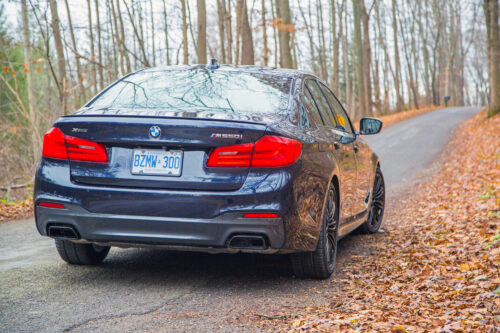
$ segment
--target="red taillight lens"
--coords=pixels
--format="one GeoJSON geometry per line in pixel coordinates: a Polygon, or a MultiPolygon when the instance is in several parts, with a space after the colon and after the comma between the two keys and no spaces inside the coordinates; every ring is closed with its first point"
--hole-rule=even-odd
{"type": "Polygon", "coordinates": [[[212,151],[207,161],[207,167],[249,167],[250,165],[252,154],[253,146],[252,142],[247,144],[243,144],[230,146],[220,147],[217,148],[212,151]]]}
{"type": "Polygon", "coordinates": [[[66,136],[66,143],[68,156],[70,160],[82,161],[91,162],[108,162],[107,152],[104,145],[91,141],[69,136],[66,136]]]}
{"type": "Polygon", "coordinates": [[[245,213],[243,216],[243,218],[279,218],[279,215],[275,213],[245,213]]]}
{"type": "Polygon", "coordinates": [[[90,162],[108,162],[108,157],[104,145],[91,141],[64,135],[64,134],[59,128],[53,128],[45,134],[44,139],[42,153],[44,157],[59,159],[65,159],[90,162]]]}
{"type": "Polygon", "coordinates": [[[47,132],[44,137],[43,143],[42,156],[46,157],[58,159],[67,159],[68,157],[66,149],[65,138],[64,134],[59,128],[53,128],[47,132]]]}
{"type": "Polygon", "coordinates": [[[301,142],[288,138],[273,136],[265,136],[256,142],[252,158],[251,165],[253,167],[277,167],[286,166],[292,164],[297,160],[301,153],[301,142]]]}
{"type": "Polygon", "coordinates": [[[60,209],[65,209],[65,206],[62,204],[55,203],[49,202],[40,202],[39,201],[38,206],[43,207],[53,208],[60,209]]]}
{"type": "Polygon", "coordinates": [[[251,143],[231,146],[219,147],[213,150],[210,154],[207,163],[207,167],[277,167],[286,166],[292,164],[297,160],[301,153],[301,142],[288,138],[273,136],[264,136],[254,144],[251,143]]]}

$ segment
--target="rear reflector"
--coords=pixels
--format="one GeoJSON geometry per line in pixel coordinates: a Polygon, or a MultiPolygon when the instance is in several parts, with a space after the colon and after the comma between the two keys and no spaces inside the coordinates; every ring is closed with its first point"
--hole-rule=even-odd
{"type": "Polygon", "coordinates": [[[53,208],[60,209],[65,209],[65,206],[62,204],[55,203],[49,202],[40,202],[39,201],[38,206],[43,207],[53,208]]]}
{"type": "Polygon", "coordinates": [[[216,148],[211,152],[207,161],[207,167],[277,167],[286,166],[292,164],[297,160],[301,153],[301,142],[287,138],[275,136],[264,136],[254,144],[250,143],[216,148]]]}
{"type": "Polygon", "coordinates": [[[45,134],[44,138],[42,154],[45,157],[60,159],[66,159],[78,161],[93,162],[108,162],[108,156],[104,145],[91,141],[70,136],[65,136],[61,130],[57,128],[53,128],[45,134]]]}
{"type": "Polygon", "coordinates": [[[274,213],[246,213],[242,216],[245,218],[279,218],[279,215],[274,213]]]}

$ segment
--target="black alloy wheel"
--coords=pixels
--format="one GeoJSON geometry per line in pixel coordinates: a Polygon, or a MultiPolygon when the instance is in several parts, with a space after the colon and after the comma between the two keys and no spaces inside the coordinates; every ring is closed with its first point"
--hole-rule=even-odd
{"type": "Polygon", "coordinates": [[[361,230],[365,233],[376,233],[379,229],[382,223],[385,207],[385,184],[383,176],[381,171],[378,166],[375,177],[373,190],[371,198],[371,204],[370,204],[368,217],[365,223],[361,226],[361,230]]]}
{"type": "Polygon", "coordinates": [[[329,187],[324,212],[322,224],[316,251],[308,252],[299,252],[291,255],[291,260],[294,273],[297,277],[306,278],[317,278],[324,279],[330,277],[334,270],[336,260],[338,240],[338,221],[339,213],[337,201],[338,196],[337,191],[333,183],[329,187]]]}

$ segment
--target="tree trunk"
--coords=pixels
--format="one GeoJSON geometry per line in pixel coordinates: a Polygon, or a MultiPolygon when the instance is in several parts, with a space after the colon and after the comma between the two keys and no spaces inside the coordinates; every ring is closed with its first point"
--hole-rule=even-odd
{"type": "Polygon", "coordinates": [[[361,4],[360,2],[365,0],[353,0],[353,5],[354,35],[354,39],[356,54],[357,66],[356,70],[358,87],[359,111],[355,114],[362,116],[367,115],[366,102],[365,82],[364,75],[364,65],[363,46],[361,30],[361,4]]]}
{"type": "Polygon", "coordinates": [[[186,0],[181,0],[182,14],[182,25],[183,45],[183,64],[187,65],[189,63],[188,42],[187,20],[186,7],[186,0]]]}
{"type": "Polygon", "coordinates": [[[363,29],[363,74],[365,93],[365,116],[370,116],[373,114],[372,107],[373,104],[372,99],[371,76],[371,51],[369,29],[369,16],[366,10],[364,2],[366,0],[360,0],[360,6],[363,29]]]}
{"type": "Polygon", "coordinates": [[[394,46],[395,66],[394,81],[396,93],[396,110],[399,111],[401,110],[403,105],[402,98],[400,91],[400,76],[401,78],[400,69],[399,51],[398,42],[397,22],[396,11],[396,0],[392,0],[392,18],[394,46]]]}
{"type": "Polygon", "coordinates": [[[155,28],[154,21],[155,21],[153,9],[153,0],[150,0],[150,10],[151,28],[151,32],[152,52],[152,65],[155,66],[156,66],[156,58],[155,39],[156,35],[155,34],[155,28]]]}
{"type": "Polygon", "coordinates": [[[166,51],[166,61],[167,65],[171,65],[169,49],[169,40],[168,36],[169,36],[168,30],[168,26],[167,13],[165,0],[163,0],[163,8],[164,28],[165,39],[166,51]]]}
{"type": "Polygon", "coordinates": [[[32,151],[34,164],[40,159],[40,149],[41,143],[38,136],[38,116],[36,108],[36,103],[34,91],[33,68],[32,55],[30,37],[29,24],[26,0],[21,0],[22,23],[24,44],[24,55],[27,71],[27,87],[28,93],[29,117],[32,128],[32,151]]]}
{"type": "Polygon", "coordinates": [[[121,75],[124,75],[126,73],[125,68],[125,57],[124,53],[125,53],[123,46],[122,47],[121,35],[119,31],[118,22],[114,1],[112,1],[114,0],[110,1],[111,11],[111,16],[112,16],[115,33],[116,44],[117,44],[120,57],[119,56],[119,63],[120,67],[121,75]]]}
{"type": "Polygon", "coordinates": [[[124,56],[126,63],[126,73],[130,73],[131,71],[131,64],[130,59],[126,45],[125,41],[126,41],[124,30],[124,25],[122,16],[120,8],[120,3],[119,5],[120,0],[116,0],[116,5],[118,17],[120,24],[120,30],[121,38],[120,38],[124,55],[124,56]]]}
{"type": "MultiPolygon", "coordinates": [[[[75,52],[75,60],[77,72],[77,80],[79,88],[80,94],[79,98],[80,96],[84,101],[86,100],[85,93],[85,89],[83,85],[83,79],[81,66],[79,54],[78,56],[75,52]]],[[[75,37],[72,23],[70,10],[69,7],[68,0],[65,0],[66,10],[67,11],[68,21],[71,39],[73,48],[76,52],[77,46],[75,37]]],[[[80,98],[77,99],[78,103],[79,105],[80,103],[80,98]]]]}
{"type": "Polygon", "coordinates": [[[226,11],[225,9],[226,17],[226,27],[225,25],[227,36],[227,55],[228,63],[231,64],[233,63],[232,50],[232,41],[233,43],[232,34],[232,28],[231,7],[231,0],[227,0],[227,4],[228,6],[226,11]]]}
{"type": "Polygon", "coordinates": [[[498,0],[484,0],[484,11],[487,29],[488,62],[489,76],[489,109],[488,116],[490,117],[496,115],[500,110],[500,47],[499,24],[499,5],[498,0]]]}
{"type": "MultiPolygon", "coordinates": [[[[344,17],[345,23],[344,21],[345,28],[346,26],[344,37],[342,40],[343,59],[344,65],[345,90],[345,101],[347,108],[348,113],[352,116],[352,108],[351,99],[352,91],[351,87],[350,70],[348,52],[348,42],[349,32],[347,24],[347,13],[345,13],[344,17]]],[[[344,7],[346,0],[343,0],[343,8],[344,7]]]]}
{"type": "Polygon", "coordinates": [[[254,65],[254,51],[252,33],[249,22],[246,0],[238,0],[241,4],[241,41],[242,45],[241,52],[241,65],[254,65]]]}
{"type": "Polygon", "coordinates": [[[288,0],[276,0],[278,20],[281,19],[282,24],[278,24],[278,33],[280,56],[280,66],[283,68],[293,68],[293,64],[290,45],[290,31],[293,27],[291,20],[290,8],[288,0]]]}
{"type": "Polygon", "coordinates": [[[234,61],[236,65],[240,64],[240,51],[241,35],[242,15],[243,5],[242,7],[243,2],[241,0],[237,0],[236,5],[236,34],[235,57],[234,61]]]}
{"type": "Polygon", "coordinates": [[[207,26],[206,7],[205,0],[197,0],[197,21],[198,25],[197,36],[197,55],[199,64],[207,64],[207,48],[206,44],[207,40],[207,26]]]}
{"type": "MultiPolygon", "coordinates": [[[[126,2],[124,0],[124,4],[126,8],[134,33],[136,37],[135,42],[137,39],[137,44],[138,44],[142,54],[142,58],[143,58],[141,62],[147,67],[151,67],[146,53],[144,42],[144,36],[143,32],[138,30],[136,25],[134,21],[135,14],[131,12],[126,2]]],[[[138,13],[139,21],[141,21],[141,17],[140,12],[138,13]]],[[[142,24],[139,24],[139,27],[142,27],[142,24]]],[[[132,9],[134,10],[134,8],[132,5],[132,9]]]]}
{"type": "Polygon", "coordinates": [[[95,0],[96,21],[97,25],[96,30],[97,28],[97,42],[98,48],[99,78],[99,90],[102,90],[104,87],[104,82],[102,55],[102,51],[101,30],[99,10],[98,0],[95,0]]]}
{"type": "Polygon", "coordinates": [[[267,38],[266,21],[266,15],[265,0],[261,1],[262,21],[262,30],[263,48],[263,52],[264,66],[268,66],[269,55],[268,54],[268,42],[267,38]]]}
{"type": "Polygon", "coordinates": [[[88,17],[89,27],[90,48],[91,52],[91,65],[92,91],[93,95],[97,95],[97,74],[95,60],[96,60],[95,53],[94,43],[93,32],[92,20],[91,5],[91,0],[87,0],[88,17]]]}
{"type": "Polygon", "coordinates": [[[225,15],[226,17],[225,8],[226,10],[225,4],[225,0],[217,0],[218,25],[219,34],[220,46],[220,54],[222,63],[226,63],[225,41],[225,15]]]}
{"type": "Polygon", "coordinates": [[[271,0],[271,7],[273,19],[273,30],[274,50],[274,67],[278,67],[278,59],[279,49],[278,45],[277,28],[277,20],[278,20],[276,12],[277,3],[275,3],[279,0],[271,0]]]}
{"type": "Polygon", "coordinates": [[[57,58],[58,62],[58,85],[59,91],[60,109],[56,112],[56,116],[58,117],[67,113],[66,100],[66,89],[67,85],[66,78],[66,71],[64,53],[61,35],[60,31],[59,18],[57,8],[57,4],[56,0],[50,0],[49,2],[52,19],[51,24],[53,32],[54,42],[56,49],[57,58]]]}

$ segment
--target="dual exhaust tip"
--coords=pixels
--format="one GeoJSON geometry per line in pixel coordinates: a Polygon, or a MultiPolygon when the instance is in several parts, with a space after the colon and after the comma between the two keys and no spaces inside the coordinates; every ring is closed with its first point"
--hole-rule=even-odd
{"type": "Polygon", "coordinates": [[[69,225],[49,225],[47,229],[47,233],[49,237],[55,238],[58,239],[73,240],[77,240],[80,238],[75,228],[69,225]]]}
{"type": "Polygon", "coordinates": [[[230,238],[228,246],[230,248],[236,249],[255,250],[263,250],[267,249],[267,242],[264,236],[256,235],[248,235],[242,234],[244,235],[235,235],[230,238]]]}

